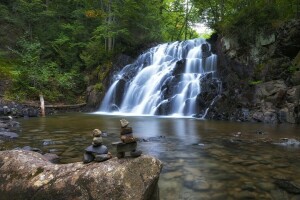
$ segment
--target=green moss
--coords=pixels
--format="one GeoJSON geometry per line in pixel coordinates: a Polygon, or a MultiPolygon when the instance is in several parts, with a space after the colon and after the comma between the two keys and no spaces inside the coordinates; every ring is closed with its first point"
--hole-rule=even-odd
{"type": "Polygon", "coordinates": [[[256,85],[262,83],[262,80],[259,80],[255,81],[249,81],[249,85],[256,85]]]}
{"type": "Polygon", "coordinates": [[[298,67],[295,65],[290,65],[288,68],[288,72],[292,74],[296,73],[295,72],[300,70],[299,67],[298,67]]]}
{"type": "Polygon", "coordinates": [[[0,58],[0,78],[3,79],[7,79],[12,78],[10,77],[14,74],[12,73],[13,71],[12,64],[9,60],[2,58],[0,58]]]}

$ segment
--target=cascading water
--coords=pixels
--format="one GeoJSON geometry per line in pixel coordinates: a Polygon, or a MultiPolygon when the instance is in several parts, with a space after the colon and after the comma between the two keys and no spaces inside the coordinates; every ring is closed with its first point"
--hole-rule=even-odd
{"type": "Polygon", "coordinates": [[[210,52],[210,45],[203,39],[195,39],[186,41],[162,44],[152,48],[138,57],[134,63],[126,66],[115,76],[114,81],[107,92],[102,102],[100,109],[101,112],[113,112],[139,115],[143,114],[150,115],[167,115],[192,116],[196,115],[202,117],[206,114],[209,106],[215,101],[216,97],[220,91],[220,81],[215,77],[217,56],[210,52]]]}

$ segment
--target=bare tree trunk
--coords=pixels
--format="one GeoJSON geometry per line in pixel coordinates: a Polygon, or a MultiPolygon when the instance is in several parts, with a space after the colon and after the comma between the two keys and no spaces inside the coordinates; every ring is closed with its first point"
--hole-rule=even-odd
{"type": "Polygon", "coordinates": [[[39,97],[40,97],[40,101],[41,105],[40,104],[41,112],[41,116],[44,117],[45,117],[45,110],[44,99],[42,94],[40,94],[39,97]]]}
{"type": "Polygon", "coordinates": [[[188,21],[188,15],[189,9],[188,8],[189,4],[188,6],[188,0],[186,0],[186,4],[185,17],[185,30],[184,39],[187,40],[187,35],[188,21]]]}
{"type": "MultiPolygon", "coordinates": [[[[108,28],[109,30],[112,24],[112,14],[111,7],[112,1],[110,0],[108,4],[108,15],[107,22],[108,28]]],[[[107,50],[110,51],[113,49],[112,45],[113,41],[112,40],[112,36],[108,34],[107,46],[107,50]]]]}

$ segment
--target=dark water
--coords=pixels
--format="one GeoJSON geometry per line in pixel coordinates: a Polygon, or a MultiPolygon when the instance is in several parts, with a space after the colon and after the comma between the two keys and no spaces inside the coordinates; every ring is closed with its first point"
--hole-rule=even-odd
{"type": "MultiPolygon", "coordinates": [[[[150,117],[132,117],[126,116],[125,118],[130,121],[135,137],[144,138],[143,142],[138,142],[138,149],[142,150],[144,154],[149,154],[155,156],[163,161],[164,165],[159,183],[161,199],[189,199],[271,199],[300,199],[300,194],[293,193],[287,189],[281,189],[279,184],[275,184],[276,179],[285,180],[285,183],[298,184],[300,188],[300,144],[296,143],[289,145],[278,145],[273,143],[279,143],[281,138],[292,138],[299,141],[300,135],[300,125],[268,125],[252,123],[240,123],[200,120],[184,118],[182,119],[150,117]]],[[[84,149],[92,142],[91,130],[97,128],[108,133],[107,137],[103,138],[110,151],[115,155],[115,149],[109,144],[119,140],[120,122],[121,116],[108,116],[77,113],[43,118],[20,119],[22,130],[18,139],[5,144],[7,148],[22,147],[27,145],[39,148],[46,152],[53,152],[60,156],[61,163],[65,163],[81,161],[84,149]]]]}

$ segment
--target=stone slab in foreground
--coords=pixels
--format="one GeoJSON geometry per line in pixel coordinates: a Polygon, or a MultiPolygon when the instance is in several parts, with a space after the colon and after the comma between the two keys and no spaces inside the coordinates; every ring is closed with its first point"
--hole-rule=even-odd
{"type": "Polygon", "coordinates": [[[136,200],[143,199],[154,199],[159,198],[157,184],[162,167],[162,162],[151,156],[143,155],[137,158],[128,158],[120,159],[114,158],[104,162],[84,164],[80,162],[67,164],[53,164],[47,161],[41,154],[34,152],[19,150],[12,150],[10,151],[0,151],[0,188],[1,200],[12,199],[16,200],[37,199],[62,199],[66,200],[89,199],[89,200],[96,199],[106,200],[107,199],[123,199],[121,200],[132,199],[136,200]]]}

